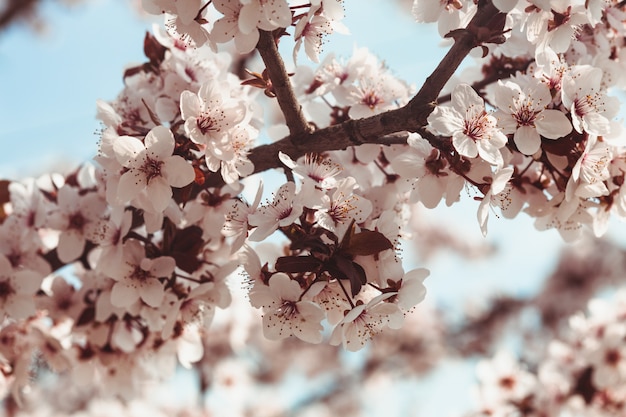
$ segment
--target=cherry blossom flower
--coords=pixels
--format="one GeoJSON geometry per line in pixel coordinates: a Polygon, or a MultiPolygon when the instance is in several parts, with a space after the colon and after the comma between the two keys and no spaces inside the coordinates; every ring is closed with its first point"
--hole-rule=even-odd
{"type": "Polygon", "coordinates": [[[612,158],[612,154],[610,148],[606,143],[599,141],[597,137],[591,136],[587,141],[585,150],[572,169],[572,174],[568,182],[566,192],[566,197],[569,201],[575,196],[585,198],[607,195],[609,191],[605,183],[610,177],[609,166],[612,158]]]}
{"type": "Polygon", "coordinates": [[[584,130],[590,134],[600,136],[609,134],[611,129],[610,121],[620,108],[616,97],[610,97],[601,89],[603,72],[599,69],[588,65],[573,66],[564,76],[562,83],[562,101],[564,106],[570,110],[574,129],[581,134],[584,130]]]}
{"type": "Polygon", "coordinates": [[[444,135],[452,136],[453,145],[460,155],[472,158],[479,156],[490,164],[500,166],[504,163],[499,149],[506,145],[508,139],[497,126],[496,118],[486,112],[483,99],[467,84],[459,84],[452,93],[452,105],[437,106],[428,118],[429,125],[438,132],[444,135]]]}
{"type": "MultiPolygon", "coordinates": [[[[185,131],[194,142],[205,146],[206,162],[210,170],[214,172],[219,170],[223,159],[230,160],[223,155],[229,152],[237,153],[227,136],[235,126],[243,120],[246,114],[245,106],[243,101],[224,97],[222,88],[216,79],[202,84],[197,94],[187,90],[181,92],[180,103],[181,114],[185,122],[185,131]]],[[[239,140],[241,151],[247,150],[248,141],[242,136],[239,140]]],[[[247,132],[240,131],[242,135],[247,132]]]]}
{"type": "Polygon", "coordinates": [[[226,214],[224,224],[222,228],[222,233],[228,237],[234,237],[235,239],[232,245],[232,251],[234,252],[243,246],[248,233],[248,216],[255,212],[260,202],[263,190],[263,185],[261,181],[253,202],[253,203],[249,205],[244,201],[237,199],[233,200],[233,203],[230,209],[226,214]]]}
{"type": "Polygon", "coordinates": [[[208,41],[208,33],[196,19],[202,8],[203,0],[142,0],[143,9],[150,14],[166,14],[171,15],[168,19],[166,27],[175,33],[181,35],[181,40],[185,41],[191,38],[197,47],[201,46],[208,41]]]}
{"type": "Polygon", "coordinates": [[[224,15],[214,23],[211,35],[212,39],[218,43],[225,43],[234,39],[236,51],[242,54],[250,53],[257,45],[259,38],[259,33],[258,29],[253,29],[242,31],[239,24],[240,16],[242,9],[244,5],[240,1],[224,0],[213,0],[214,7],[224,15]]]}
{"type": "Polygon", "coordinates": [[[335,327],[331,335],[330,344],[335,346],[340,344],[346,349],[350,351],[357,351],[363,348],[367,342],[386,327],[392,328],[399,328],[403,320],[403,315],[397,304],[385,302],[383,301],[391,297],[396,294],[389,292],[375,297],[366,304],[360,304],[353,307],[335,327]]]}
{"type": "Polygon", "coordinates": [[[536,379],[533,375],[521,368],[510,354],[505,351],[499,351],[492,360],[482,361],[477,365],[477,373],[482,386],[482,394],[488,403],[504,404],[521,401],[528,395],[532,393],[536,385],[536,379]]]}
{"type": "Polygon", "coordinates": [[[4,255],[0,254],[0,309],[3,317],[10,317],[14,319],[24,319],[35,314],[35,305],[34,298],[35,294],[39,289],[43,279],[43,276],[34,271],[23,269],[14,269],[8,259],[4,255]]]}
{"type": "Polygon", "coordinates": [[[276,273],[269,280],[268,286],[256,281],[254,289],[250,294],[250,299],[253,306],[263,308],[263,330],[266,337],[272,340],[278,340],[294,335],[300,339],[312,343],[321,343],[323,329],[321,322],[325,315],[323,310],[314,302],[301,299],[302,291],[297,281],[291,280],[286,274],[276,273]]]}
{"type": "Polygon", "coordinates": [[[337,31],[344,34],[348,33],[347,28],[338,22],[344,15],[343,10],[338,0],[311,1],[311,7],[306,16],[300,18],[296,26],[294,35],[295,43],[293,55],[294,62],[296,62],[296,56],[303,43],[307,55],[313,62],[318,63],[323,41],[323,37],[337,31]]]}
{"type": "Polygon", "coordinates": [[[412,188],[409,199],[410,202],[420,202],[427,208],[435,208],[445,195],[448,206],[460,198],[460,193],[466,183],[463,178],[449,170],[439,151],[434,148],[417,133],[411,133],[406,141],[410,146],[409,150],[392,159],[391,165],[395,172],[410,181],[412,188]]]}
{"type": "Polygon", "coordinates": [[[249,33],[257,28],[264,30],[272,30],[279,27],[286,28],[290,26],[292,22],[292,13],[286,0],[242,0],[243,7],[239,17],[239,28],[244,33],[249,33]]]}
{"type": "Polygon", "coordinates": [[[248,223],[252,226],[258,226],[248,238],[253,241],[259,241],[264,239],[275,231],[279,227],[283,227],[292,223],[299,217],[303,210],[303,207],[295,191],[295,184],[292,182],[287,182],[278,189],[271,204],[264,205],[260,207],[253,213],[248,216],[248,223]]]}
{"type": "Polygon", "coordinates": [[[500,170],[493,175],[491,183],[488,190],[482,199],[478,209],[478,220],[483,236],[486,236],[487,232],[487,223],[489,212],[491,206],[500,206],[507,201],[505,195],[500,196],[505,190],[514,170],[513,167],[507,167],[500,170]]]}
{"type": "Polygon", "coordinates": [[[158,278],[169,277],[173,272],[176,265],[174,259],[167,256],[163,256],[151,259],[146,257],[143,245],[134,239],[130,239],[124,243],[124,262],[118,266],[117,271],[111,276],[117,281],[111,290],[111,303],[118,307],[128,307],[140,299],[152,307],[158,307],[164,298],[164,287],[158,278]]]}
{"type": "Polygon", "coordinates": [[[303,180],[303,182],[311,181],[317,187],[324,189],[330,189],[335,187],[337,182],[337,177],[342,171],[342,167],[331,158],[316,154],[307,154],[303,157],[299,158],[297,162],[292,160],[287,154],[279,151],[279,158],[284,165],[291,169],[293,173],[303,180]]]}
{"type": "Polygon", "coordinates": [[[532,155],[540,149],[541,139],[540,135],[548,139],[557,139],[571,133],[572,125],[564,114],[560,111],[545,108],[552,102],[552,97],[547,86],[533,78],[528,78],[529,84],[524,89],[518,84],[510,80],[498,82],[495,88],[495,97],[498,110],[494,115],[498,120],[498,125],[505,134],[514,134],[514,141],[519,151],[527,155],[532,155]]]}
{"type": "Polygon", "coordinates": [[[58,208],[49,216],[49,226],[61,232],[57,248],[59,259],[64,262],[70,262],[78,258],[83,252],[86,241],[93,238],[101,217],[104,213],[106,206],[102,197],[96,193],[90,192],[83,195],[78,188],[65,184],[58,192],[57,200],[58,208]]]}
{"type": "Polygon", "coordinates": [[[143,144],[139,139],[129,136],[121,136],[114,143],[113,148],[118,162],[128,170],[120,178],[117,193],[119,199],[124,202],[132,200],[136,195],[145,190],[148,195],[151,205],[155,212],[162,212],[168,205],[172,196],[171,187],[184,187],[194,180],[195,174],[192,166],[179,155],[173,155],[175,141],[172,132],[163,126],[157,126],[147,134],[143,144]]]}
{"type": "Polygon", "coordinates": [[[331,195],[323,195],[321,202],[312,207],[318,210],[315,213],[315,218],[319,225],[334,233],[338,236],[343,236],[353,220],[357,224],[362,223],[370,214],[372,210],[372,204],[366,199],[354,193],[356,185],[356,181],[352,176],[338,181],[336,188],[331,195]]]}
{"type": "Polygon", "coordinates": [[[422,282],[429,276],[430,271],[424,268],[416,268],[405,273],[404,277],[402,278],[401,285],[397,295],[397,306],[403,311],[408,311],[424,300],[426,293],[426,288],[422,282]]]}
{"type": "Polygon", "coordinates": [[[611,323],[601,332],[601,336],[587,341],[587,345],[585,348],[588,352],[589,361],[594,367],[592,378],[593,384],[600,389],[604,389],[618,386],[626,381],[626,346],[624,346],[624,341],[626,337],[626,328],[623,323],[611,323]]]}

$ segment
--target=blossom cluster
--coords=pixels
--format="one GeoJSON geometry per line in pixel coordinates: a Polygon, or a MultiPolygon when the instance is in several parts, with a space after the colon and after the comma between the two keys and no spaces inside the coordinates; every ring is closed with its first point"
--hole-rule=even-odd
{"type": "Polygon", "coordinates": [[[546,354],[540,362],[532,365],[518,361],[509,352],[501,351],[493,359],[482,361],[476,369],[479,382],[478,399],[480,404],[470,416],[500,416],[521,414],[531,416],[559,416],[564,415],[591,416],[610,416],[623,414],[625,405],[626,369],[626,353],[624,342],[626,335],[626,326],[623,321],[626,295],[622,289],[613,299],[594,299],[589,303],[587,315],[580,313],[571,316],[566,332],[561,338],[552,340],[548,345],[546,354]]]}
{"type": "MultiPolygon", "coordinates": [[[[429,114],[412,114],[414,101],[442,76],[434,76],[419,90],[399,79],[366,48],[356,49],[351,59],[327,56],[316,69],[299,65],[283,87],[265,71],[240,70],[257,64],[249,53],[268,37],[275,45],[293,25],[294,57],[300,47],[317,63],[324,34],[342,30],[343,4],[338,0],[299,2],[283,0],[143,0],[146,12],[167,15],[167,28],[145,36],[144,49],[149,62],[125,70],[125,88],[113,102],[98,102],[98,118],[104,123],[95,166],[86,165],[66,175],[3,183],[0,235],[0,341],[10,341],[0,353],[5,388],[17,396],[28,382],[31,359],[39,351],[53,370],[73,372],[76,382],[91,381],[120,395],[131,395],[144,378],[171,373],[176,359],[186,367],[203,358],[203,335],[217,308],[227,308],[232,298],[226,282],[243,274],[249,302],[260,311],[265,337],[278,341],[293,336],[309,343],[327,342],[357,351],[382,330],[400,328],[408,312],[425,297],[426,268],[405,271],[400,258],[401,240],[411,236],[411,206],[418,203],[429,209],[459,201],[463,188],[475,189],[480,230],[486,234],[488,213],[495,207],[511,218],[523,211],[535,218],[538,229],[556,228],[566,240],[577,239],[588,226],[599,236],[605,232],[610,214],[623,218],[626,212],[624,131],[615,118],[619,107],[609,89],[622,86],[626,16],[622,3],[580,0],[567,5],[559,1],[414,1],[413,13],[418,21],[438,21],[444,36],[458,40],[470,33],[483,57],[478,59],[478,71],[448,86],[451,93],[418,105],[429,114]],[[262,204],[263,187],[251,176],[268,168],[282,169],[286,178],[262,204]],[[352,144],[308,152],[307,134],[317,131],[335,139],[346,133],[352,144]],[[257,142],[284,131],[305,133],[280,139],[290,153],[268,145],[258,146],[257,142]],[[293,129],[286,112],[302,111],[303,129],[293,129]],[[487,25],[476,27],[481,7],[493,15],[487,25]],[[385,134],[373,138],[366,128],[400,135],[390,142],[385,134]],[[76,266],[72,278],[61,275],[65,265],[76,266]],[[225,52],[231,39],[239,55],[225,52]],[[251,203],[243,197],[257,192],[251,203]]],[[[621,377],[604,370],[593,372],[596,391],[621,377]]],[[[610,329],[608,345],[623,337],[622,328],[610,329]]],[[[276,56],[264,65],[283,65],[276,56]]]]}
{"type": "Polygon", "coordinates": [[[303,44],[307,55],[313,62],[318,62],[325,35],[335,32],[345,33],[347,29],[340,22],[344,16],[341,0],[315,0],[310,2],[279,0],[266,1],[262,0],[243,1],[237,0],[219,0],[215,1],[193,0],[143,0],[142,4],[145,11],[152,14],[164,14],[167,27],[171,34],[186,44],[198,47],[208,45],[215,50],[217,45],[233,41],[237,52],[244,54],[253,51],[259,41],[260,31],[273,31],[279,29],[285,29],[295,25],[294,41],[294,59],[303,44]]]}

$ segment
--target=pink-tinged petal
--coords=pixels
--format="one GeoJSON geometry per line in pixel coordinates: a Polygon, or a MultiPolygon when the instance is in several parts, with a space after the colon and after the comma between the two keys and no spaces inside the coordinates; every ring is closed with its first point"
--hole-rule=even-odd
{"type": "Polygon", "coordinates": [[[139,158],[141,154],[145,152],[145,146],[139,139],[129,136],[119,136],[113,144],[113,151],[118,162],[125,167],[130,167],[135,160],[139,158]]]}
{"type": "Polygon", "coordinates": [[[122,202],[128,202],[134,198],[146,187],[147,183],[146,177],[140,172],[136,170],[130,170],[123,174],[121,177],[118,185],[117,196],[122,202]]]}
{"type": "Polygon", "coordinates": [[[589,113],[583,116],[583,124],[584,130],[591,134],[595,135],[600,136],[608,135],[611,130],[610,123],[608,119],[598,113],[589,113]]]}
{"type": "Polygon", "coordinates": [[[276,273],[270,278],[269,283],[270,288],[273,294],[280,300],[297,301],[300,296],[302,291],[299,284],[295,281],[291,280],[286,274],[282,273],[276,273]]]}
{"type": "Polygon", "coordinates": [[[280,340],[285,338],[291,335],[291,330],[287,318],[281,316],[277,316],[271,313],[263,314],[262,322],[263,326],[263,333],[266,338],[270,340],[280,340]]]}
{"type": "Polygon", "coordinates": [[[280,27],[286,28],[290,26],[292,22],[292,16],[290,8],[285,0],[269,0],[262,5],[264,13],[267,19],[272,23],[280,27]]]}
{"type": "Polygon", "coordinates": [[[321,324],[321,320],[323,320],[325,315],[322,309],[316,304],[308,301],[305,301],[297,303],[297,308],[300,315],[304,318],[305,322],[300,322],[293,330],[294,335],[305,342],[318,344],[323,340],[322,334],[323,327],[321,324]]]}
{"type": "Polygon", "coordinates": [[[503,160],[501,152],[499,151],[500,147],[491,140],[483,140],[478,142],[477,147],[479,156],[484,160],[492,165],[503,166],[503,160]]]}
{"type": "Polygon", "coordinates": [[[517,100],[522,93],[519,85],[511,81],[501,81],[500,79],[494,89],[495,101],[499,110],[500,111],[509,115],[516,110],[518,106],[518,102],[517,100]]]}
{"type": "Polygon", "coordinates": [[[416,187],[419,200],[426,208],[433,209],[438,205],[442,198],[445,191],[445,186],[439,178],[433,175],[428,175],[419,179],[416,187]]]}
{"type": "Polygon", "coordinates": [[[120,282],[116,282],[111,290],[111,304],[115,307],[124,308],[128,308],[139,300],[139,292],[136,288],[130,287],[120,282]]]}
{"type": "Polygon", "coordinates": [[[193,363],[197,362],[202,359],[204,353],[202,341],[199,332],[186,329],[183,335],[183,337],[178,339],[178,347],[177,354],[180,364],[187,369],[191,369],[193,363]]]}
{"type": "Polygon", "coordinates": [[[535,122],[535,125],[539,134],[549,139],[558,139],[570,133],[573,128],[571,123],[563,112],[556,110],[543,110],[535,122]]]}
{"type": "Polygon", "coordinates": [[[243,54],[250,52],[255,48],[258,42],[260,35],[259,31],[256,29],[247,34],[241,34],[235,37],[235,46],[238,53],[243,54]]]}
{"type": "Polygon", "coordinates": [[[163,212],[169,204],[171,200],[172,194],[171,188],[164,178],[160,177],[154,177],[148,184],[146,188],[146,192],[150,202],[152,206],[157,213],[163,212]]]}
{"type": "Polygon", "coordinates": [[[11,318],[19,320],[27,318],[35,315],[36,311],[33,296],[19,295],[15,295],[8,298],[4,304],[4,308],[6,312],[11,318]]]}
{"type": "Polygon", "coordinates": [[[167,128],[163,126],[156,126],[146,135],[145,139],[146,155],[151,159],[163,160],[166,158],[171,156],[174,150],[175,142],[172,132],[167,128]]]}
{"type": "Polygon", "coordinates": [[[239,32],[238,23],[236,17],[230,16],[224,16],[216,21],[211,32],[212,39],[218,43],[225,43],[233,39],[239,32]]]}
{"type": "Polygon", "coordinates": [[[176,9],[176,13],[183,23],[186,24],[193,22],[199,11],[203,3],[199,0],[178,0],[176,9]]]}
{"type": "Polygon", "coordinates": [[[201,111],[199,98],[196,93],[186,90],[181,93],[180,98],[180,104],[181,114],[182,118],[186,120],[190,118],[198,115],[201,111]]]}
{"type": "Polygon", "coordinates": [[[65,185],[59,189],[58,194],[58,206],[63,212],[70,213],[76,211],[79,204],[80,198],[79,194],[78,189],[68,185],[65,185]]]}
{"type": "Polygon", "coordinates": [[[40,274],[33,271],[27,270],[22,270],[24,271],[19,271],[14,274],[11,284],[14,290],[19,294],[29,295],[34,295],[39,289],[43,280],[43,278],[40,274]]]}
{"type": "Polygon", "coordinates": [[[344,348],[351,352],[355,352],[363,348],[370,337],[366,332],[366,330],[362,328],[357,324],[353,323],[349,323],[344,325],[343,334],[343,344],[344,348]]]}
{"type": "Polygon", "coordinates": [[[142,300],[147,304],[152,307],[158,307],[163,300],[165,292],[164,293],[163,285],[156,279],[148,279],[144,281],[139,289],[139,293],[142,300]]]}
{"type": "Polygon", "coordinates": [[[191,183],[195,178],[195,173],[193,167],[185,159],[178,155],[174,155],[166,159],[162,167],[161,173],[165,179],[171,186],[179,188],[183,187],[191,183]]]}
{"type": "Polygon", "coordinates": [[[441,134],[451,136],[454,132],[463,131],[463,117],[456,110],[446,106],[439,106],[429,115],[428,120],[429,125],[435,130],[441,134]]]}
{"type": "Polygon", "coordinates": [[[111,304],[115,307],[124,308],[129,307],[137,301],[139,300],[139,293],[136,288],[130,287],[125,285],[120,282],[116,282],[113,287],[111,291],[111,304]]]}
{"type": "Polygon", "coordinates": [[[57,249],[57,253],[60,260],[65,263],[68,263],[77,259],[82,253],[85,243],[85,239],[83,235],[73,230],[68,230],[60,235],[57,249]]]}
{"type": "Polygon", "coordinates": [[[510,114],[499,110],[493,114],[497,121],[497,126],[506,134],[510,134],[515,132],[518,126],[518,124],[514,117],[510,114]]]}
{"type": "Polygon", "coordinates": [[[531,155],[535,153],[540,149],[541,141],[539,134],[536,129],[530,126],[522,126],[514,133],[514,141],[517,147],[520,152],[526,155],[531,155]]]}
{"type": "Polygon", "coordinates": [[[470,138],[460,132],[453,135],[452,140],[454,146],[457,151],[460,155],[465,156],[471,158],[475,158],[478,154],[478,149],[475,142],[470,138]]]}
{"type": "Polygon", "coordinates": [[[452,103],[454,108],[459,112],[463,114],[469,109],[473,107],[480,113],[484,108],[484,101],[469,84],[460,84],[452,91],[452,103]]]}
{"type": "Polygon", "coordinates": [[[7,273],[7,272],[12,270],[13,268],[10,262],[6,256],[4,254],[0,253],[0,271],[3,273],[7,273]]]}
{"type": "Polygon", "coordinates": [[[247,4],[243,6],[239,13],[238,26],[240,32],[244,34],[248,34],[257,29],[257,25],[259,22],[260,12],[258,3],[256,4],[253,2],[247,4]]]}
{"type": "MultiPolygon", "coordinates": [[[[148,270],[153,276],[158,277],[169,277],[174,271],[176,264],[174,258],[167,256],[162,256],[157,258],[151,259],[150,265],[148,270]]],[[[144,260],[141,265],[142,268],[144,268],[144,260]]]]}

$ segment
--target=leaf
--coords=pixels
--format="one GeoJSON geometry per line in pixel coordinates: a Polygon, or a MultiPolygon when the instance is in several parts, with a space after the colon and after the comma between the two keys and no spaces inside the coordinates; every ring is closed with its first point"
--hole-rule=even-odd
{"type": "MultiPolygon", "coordinates": [[[[184,229],[175,231],[170,238],[171,240],[166,255],[172,256],[176,262],[176,266],[186,272],[191,273],[197,270],[200,266],[202,262],[198,255],[204,246],[204,241],[202,237],[203,232],[201,228],[197,226],[191,226],[184,229]]],[[[164,238],[164,250],[166,248],[164,238]]]]}
{"type": "Polygon", "coordinates": [[[165,54],[168,48],[164,46],[152,35],[147,31],[144,40],[144,55],[151,61],[149,62],[153,64],[157,67],[163,62],[165,58],[165,54]]]}
{"type": "Polygon", "coordinates": [[[361,232],[352,236],[349,240],[347,247],[342,247],[342,252],[352,256],[368,256],[377,254],[385,250],[392,249],[394,245],[383,234],[377,231],[363,230],[361,232]]]}
{"type": "Polygon", "coordinates": [[[349,259],[340,255],[337,255],[332,258],[330,263],[327,266],[327,270],[335,279],[348,279],[351,285],[351,293],[353,297],[360,292],[361,287],[366,284],[367,281],[365,271],[361,266],[349,259]]]}
{"type": "Polygon", "coordinates": [[[318,271],[322,264],[322,262],[313,256],[283,256],[276,259],[275,269],[280,272],[291,273],[313,272],[318,271]]]}

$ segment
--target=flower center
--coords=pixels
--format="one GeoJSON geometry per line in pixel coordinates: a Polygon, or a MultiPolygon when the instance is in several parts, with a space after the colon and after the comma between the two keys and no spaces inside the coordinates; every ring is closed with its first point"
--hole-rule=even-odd
{"type": "Polygon", "coordinates": [[[464,126],[463,133],[468,137],[475,141],[489,138],[485,137],[486,130],[490,127],[490,123],[486,116],[486,114],[483,110],[482,114],[476,116],[472,118],[466,119],[464,121],[464,126]]]}
{"type": "Polygon", "coordinates": [[[592,113],[599,113],[599,109],[597,103],[599,96],[596,92],[595,94],[588,94],[584,96],[576,98],[574,102],[574,109],[577,116],[582,117],[585,115],[592,113]]]}
{"type": "Polygon", "coordinates": [[[296,304],[294,301],[287,300],[283,300],[283,302],[281,306],[276,310],[276,315],[283,318],[288,319],[293,318],[298,312],[296,304]]]}
{"type": "Polygon", "coordinates": [[[520,126],[533,126],[534,128],[534,123],[536,118],[537,112],[533,111],[529,104],[525,104],[515,113],[514,117],[519,127],[520,126]]]}
{"type": "Polygon", "coordinates": [[[162,175],[161,169],[164,162],[162,161],[149,158],[146,158],[145,162],[141,168],[141,171],[145,174],[147,182],[148,183],[153,179],[162,175]]]}

